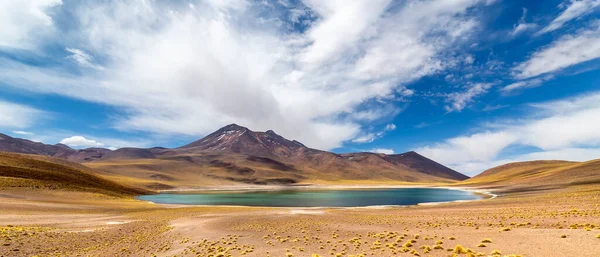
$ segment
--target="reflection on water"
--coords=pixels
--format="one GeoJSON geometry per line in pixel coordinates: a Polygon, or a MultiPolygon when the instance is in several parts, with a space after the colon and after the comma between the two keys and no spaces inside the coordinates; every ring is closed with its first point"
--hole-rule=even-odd
{"type": "Polygon", "coordinates": [[[162,193],[155,195],[148,195],[137,197],[137,199],[151,201],[157,203],[199,205],[224,205],[247,206],[292,207],[353,207],[387,205],[413,205],[421,203],[442,202],[461,200],[478,200],[481,196],[466,191],[432,188],[395,188],[393,189],[371,189],[349,190],[292,190],[270,191],[201,193],[185,194],[162,193]]]}

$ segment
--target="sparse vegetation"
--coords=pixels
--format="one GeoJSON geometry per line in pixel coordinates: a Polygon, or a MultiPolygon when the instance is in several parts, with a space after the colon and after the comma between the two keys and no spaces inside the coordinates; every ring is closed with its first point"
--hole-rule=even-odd
{"type": "MultiPolygon", "coordinates": [[[[168,208],[131,200],[127,194],[104,195],[104,184],[79,184],[71,187],[62,185],[53,180],[27,175],[28,177],[0,177],[0,207],[5,221],[10,214],[20,218],[12,225],[0,226],[0,256],[15,256],[13,250],[23,256],[220,256],[274,257],[278,256],[345,257],[388,256],[553,256],[557,254],[551,245],[574,241],[582,235],[596,240],[600,222],[600,190],[593,184],[551,191],[537,191],[518,194],[507,193],[497,200],[404,208],[381,208],[294,210],[279,208],[212,207],[168,208]],[[546,236],[543,245],[537,240],[530,241],[527,249],[517,246],[517,241],[527,237],[546,236]],[[63,223],[65,219],[73,220],[73,225],[63,223]],[[45,218],[38,222],[40,213],[45,218]],[[27,200],[19,199],[24,193],[27,200]],[[543,229],[549,233],[539,233],[543,229]]],[[[595,253],[599,250],[592,244],[582,244],[572,248],[573,255],[595,253]]],[[[28,168],[34,171],[42,166],[28,168]]],[[[81,180],[76,176],[67,179],[81,180]]]]}

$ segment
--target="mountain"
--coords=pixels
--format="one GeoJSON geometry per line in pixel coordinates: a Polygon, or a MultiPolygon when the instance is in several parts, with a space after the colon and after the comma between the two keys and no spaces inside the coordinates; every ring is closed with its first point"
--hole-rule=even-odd
{"type": "Polygon", "coordinates": [[[67,146],[62,144],[50,145],[45,144],[24,139],[14,138],[0,133],[0,151],[9,152],[31,154],[43,155],[48,156],[68,156],[73,154],[74,150],[67,146]]]}
{"type": "Polygon", "coordinates": [[[200,185],[215,185],[236,183],[257,184],[333,183],[348,181],[355,181],[350,183],[377,181],[384,183],[412,182],[416,183],[429,182],[450,182],[464,180],[468,177],[414,152],[392,155],[369,153],[355,153],[339,154],[310,148],[297,141],[284,138],[273,131],[257,132],[232,123],[195,142],[176,148],[124,148],[112,151],[108,149],[94,148],[75,150],[63,145],[46,145],[21,139],[14,139],[4,135],[3,139],[11,144],[0,144],[0,151],[6,151],[37,154],[57,157],[81,163],[96,170],[106,176],[131,182],[137,186],[154,189],[162,189],[200,185]]]}
{"type": "Polygon", "coordinates": [[[270,130],[263,132],[256,132],[235,124],[231,124],[220,129],[204,138],[178,148],[190,152],[228,152],[279,158],[299,164],[311,164],[310,166],[326,169],[334,167],[347,168],[355,164],[362,166],[369,165],[392,169],[411,169],[418,172],[434,176],[455,180],[464,180],[470,178],[412,151],[402,154],[391,155],[368,153],[353,153],[337,155],[332,153],[309,148],[297,141],[287,139],[270,130]]]}
{"type": "Polygon", "coordinates": [[[384,154],[364,153],[357,153],[343,154],[344,157],[349,160],[357,161],[357,158],[364,158],[365,155],[371,156],[375,155],[385,161],[399,167],[416,170],[416,171],[430,175],[455,180],[465,180],[469,178],[468,176],[453,170],[421,155],[413,151],[410,151],[405,153],[388,155],[384,154]]]}
{"type": "Polygon", "coordinates": [[[562,187],[587,184],[595,184],[600,183],[600,159],[583,162],[557,161],[533,161],[510,163],[489,169],[474,177],[460,183],[464,185],[475,186],[482,185],[488,187],[498,187],[509,186],[517,189],[519,188],[562,187]]]}
{"type": "Polygon", "coordinates": [[[193,151],[231,152],[265,156],[293,156],[301,149],[308,148],[299,142],[286,139],[271,130],[264,132],[255,132],[236,124],[230,124],[199,140],[178,148],[193,151]]]}

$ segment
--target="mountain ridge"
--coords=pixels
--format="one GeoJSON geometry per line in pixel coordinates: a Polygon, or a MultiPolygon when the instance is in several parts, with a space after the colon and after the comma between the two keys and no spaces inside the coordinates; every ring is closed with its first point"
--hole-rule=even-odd
{"type": "Polygon", "coordinates": [[[1,134],[0,151],[43,155],[61,158],[96,168],[111,175],[119,176],[132,170],[140,171],[131,175],[144,180],[147,185],[161,177],[160,184],[170,184],[164,178],[172,177],[171,170],[185,171],[187,180],[195,174],[207,181],[222,180],[234,183],[268,184],[273,183],[296,183],[319,180],[379,180],[405,182],[446,182],[466,180],[468,177],[412,151],[405,153],[390,155],[366,152],[340,154],[311,148],[295,140],[289,140],[271,130],[263,132],[251,130],[236,124],[230,124],[219,129],[203,138],[177,148],[123,148],[112,150],[101,148],[91,148],[76,150],[64,145],[47,145],[23,139],[14,138],[1,134]]]}

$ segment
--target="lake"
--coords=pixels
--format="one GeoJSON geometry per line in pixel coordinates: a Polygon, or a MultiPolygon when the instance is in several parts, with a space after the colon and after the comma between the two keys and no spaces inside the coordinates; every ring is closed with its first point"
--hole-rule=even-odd
{"type": "Polygon", "coordinates": [[[421,203],[444,202],[463,200],[479,200],[483,196],[466,191],[436,188],[389,188],[387,189],[363,189],[341,190],[292,190],[232,192],[222,191],[199,193],[167,193],[139,196],[137,199],[164,204],[209,205],[248,206],[281,207],[357,207],[391,205],[401,206],[406,205],[415,205],[421,203]]]}

